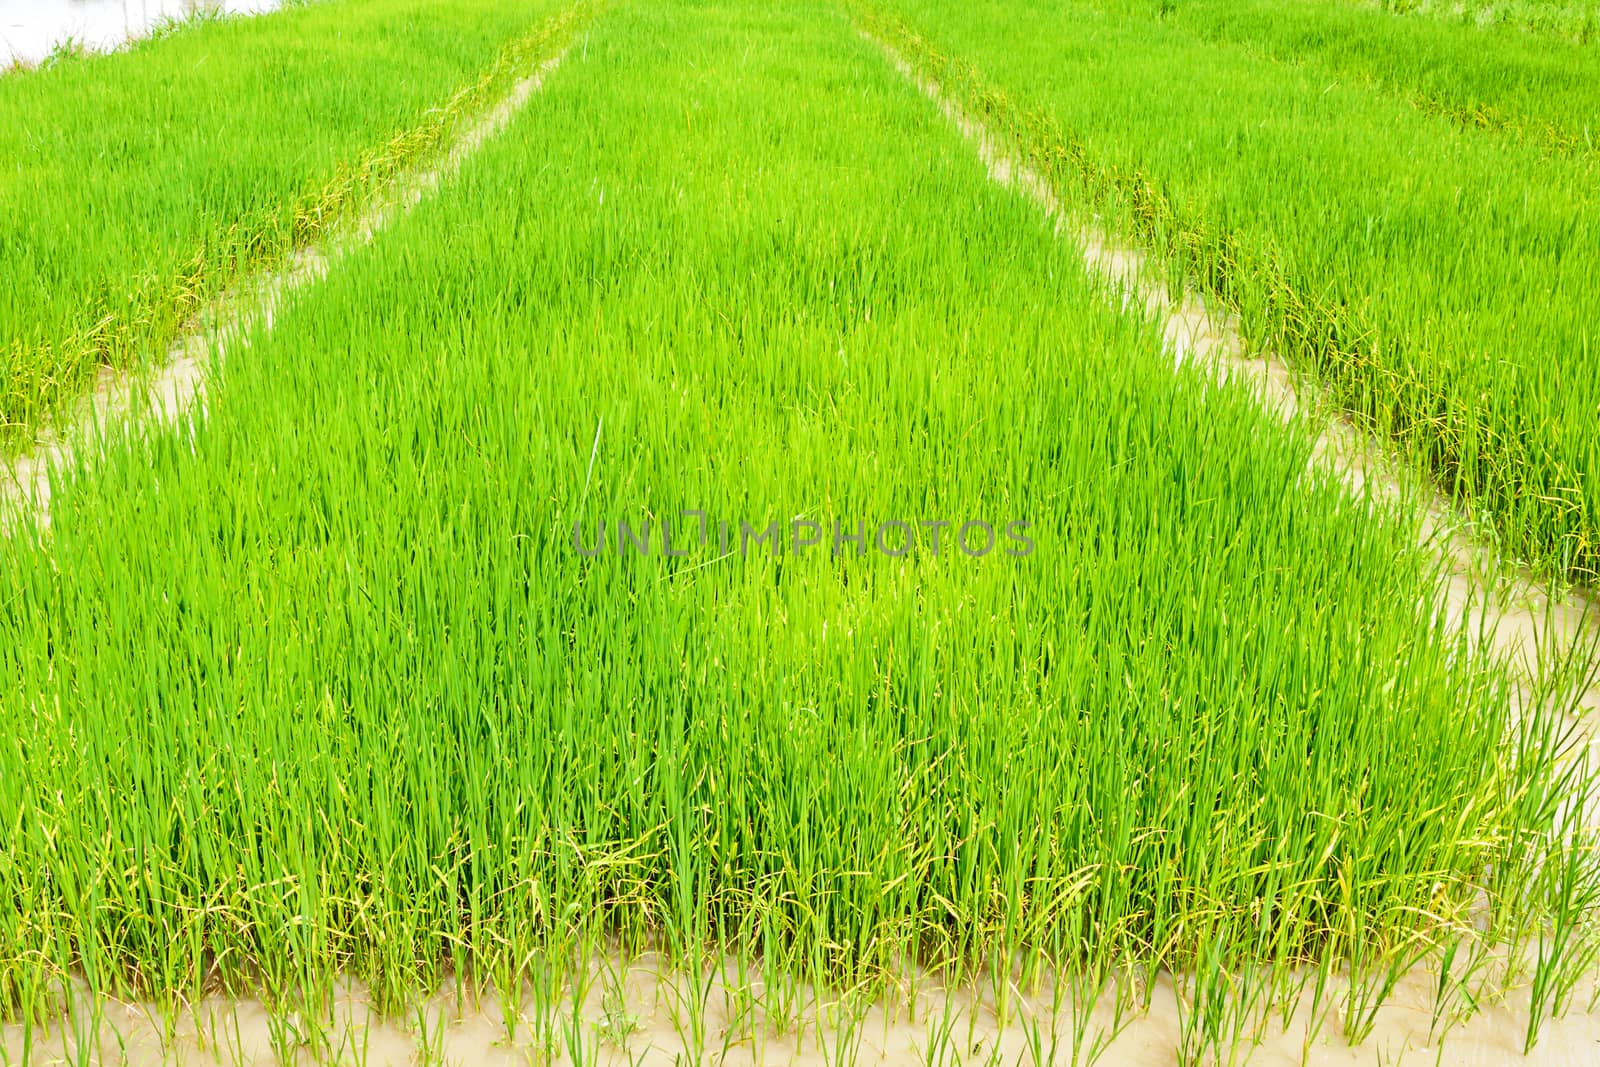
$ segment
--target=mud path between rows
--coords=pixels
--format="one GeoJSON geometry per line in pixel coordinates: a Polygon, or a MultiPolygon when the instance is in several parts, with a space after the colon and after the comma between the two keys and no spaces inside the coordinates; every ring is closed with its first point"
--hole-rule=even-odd
{"type": "MultiPolygon", "coordinates": [[[[1415,516],[1419,544],[1438,560],[1443,578],[1439,606],[1453,625],[1466,631],[1473,644],[1508,661],[1528,678],[1537,677],[1553,652],[1593,638],[1600,609],[1582,590],[1559,596],[1530,575],[1504,564],[1454,505],[1394,456],[1384,444],[1320,402],[1275,352],[1248,352],[1235,316],[1215,312],[1194,292],[1176,292],[1159,280],[1148,255],[1095,225],[1074,220],[1041,174],[1017,158],[996,135],[918,71],[891,44],[865,33],[906,79],[927,95],[975,148],[994,181],[1023,192],[1054,220],[1057,233],[1077,241],[1088,273],[1103,285],[1123,311],[1135,310],[1159,324],[1175,365],[1192,364],[1213,372],[1217,380],[1244,384],[1252,389],[1261,406],[1287,424],[1300,422],[1315,434],[1313,464],[1335,475],[1358,500],[1370,492],[1375,500],[1394,506],[1401,516],[1415,516]]],[[[1589,709],[1600,708],[1600,683],[1588,687],[1581,701],[1589,709]]]]}
{"type": "Polygon", "coordinates": [[[427,164],[395,177],[357,216],[324,239],[302,249],[276,268],[250,276],[206,306],[168,350],[166,361],[155,371],[124,373],[104,368],[93,392],[80,403],[74,417],[40,434],[32,450],[0,463],[0,536],[10,532],[24,513],[43,527],[49,526],[53,473],[65,477],[82,462],[93,462],[124,432],[179,427],[191,413],[203,417],[209,373],[233,348],[246,345],[253,329],[267,329],[292,293],[325,277],[343,257],[372,241],[376,235],[452,178],[467,159],[508,125],[567,54],[565,48],[514,83],[501,99],[477,117],[469,119],[448,147],[427,164]]]}

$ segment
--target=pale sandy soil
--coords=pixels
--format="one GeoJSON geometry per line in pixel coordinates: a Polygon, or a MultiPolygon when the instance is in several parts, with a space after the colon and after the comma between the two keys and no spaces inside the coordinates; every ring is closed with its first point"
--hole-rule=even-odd
{"type": "MultiPolygon", "coordinates": [[[[71,1063],[76,1052],[90,1051],[103,1064],[277,1064],[279,1047],[292,1050],[284,1062],[359,1064],[705,1064],[711,1067],[769,1064],[823,1067],[838,1063],[1027,1065],[1075,1062],[1150,1067],[1179,1063],[1180,1000],[1169,977],[1158,978],[1147,1007],[1125,1003],[1120,1014],[1109,994],[1080,1019],[1069,1006],[1054,1007],[1048,993],[1013,996],[1002,1024],[993,998],[926,985],[892,1006],[882,1001],[850,1008],[801,984],[770,991],[756,974],[741,983],[731,962],[696,994],[680,976],[663,976],[661,960],[645,956],[625,965],[614,958],[590,967],[591,980],[574,1013],[572,989],[549,1011],[539,1011],[530,996],[508,1010],[494,997],[461,999],[453,989],[442,990],[401,1021],[380,1017],[359,984],[343,983],[334,991],[332,1013],[317,1028],[288,1011],[276,1023],[258,1001],[209,998],[167,1019],[155,1006],[101,1001],[100,1040],[91,1049],[61,1029],[33,1035],[33,1064],[71,1063]],[[688,1019],[695,1003],[704,1003],[698,1042],[688,1019]]],[[[1272,1067],[1299,1065],[1588,1065],[1600,1062],[1600,1017],[1577,1010],[1546,1025],[1532,1054],[1522,1055],[1526,994],[1488,1000],[1468,1019],[1444,1017],[1434,1029],[1432,977],[1420,971],[1406,977],[1377,1013],[1372,1033],[1354,1048],[1342,1036],[1349,985],[1336,981],[1328,988],[1324,1022],[1313,1030],[1310,994],[1302,993],[1286,1026],[1281,1009],[1239,1039],[1237,1061],[1272,1067]]],[[[23,1032],[13,1024],[4,1029],[0,1048],[16,1063],[22,1054],[23,1032]]],[[[1199,1062],[1228,1062],[1227,1049],[1202,1053],[1199,1062]]]]}

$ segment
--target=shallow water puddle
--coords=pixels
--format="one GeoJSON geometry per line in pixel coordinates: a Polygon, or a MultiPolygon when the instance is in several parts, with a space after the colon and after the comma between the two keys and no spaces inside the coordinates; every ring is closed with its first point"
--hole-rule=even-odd
{"type": "Polygon", "coordinates": [[[104,51],[144,35],[167,20],[182,19],[201,14],[257,14],[277,8],[281,0],[0,0],[0,66],[11,62],[36,63],[48,56],[54,48],[67,42],[92,51],[104,51]]]}

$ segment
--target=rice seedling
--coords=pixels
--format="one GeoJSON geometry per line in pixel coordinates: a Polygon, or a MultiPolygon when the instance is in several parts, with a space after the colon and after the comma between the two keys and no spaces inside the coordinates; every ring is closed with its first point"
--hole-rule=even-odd
{"type": "Polygon", "coordinates": [[[1489,130],[1467,130],[1371,86],[1330,84],[1325,75],[1194,38],[1180,26],[1079,1],[1059,5],[1007,0],[955,8],[916,0],[890,0],[862,17],[1009,139],[1052,182],[1064,204],[1150,246],[1166,260],[1172,277],[1239,317],[1250,342],[1273,349],[1322,388],[1328,399],[1404,449],[1450,495],[1469,504],[1507,556],[1556,576],[1590,583],[1600,572],[1600,388],[1589,296],[1600,246],[1593,157],[1557,156],[1489,130]]]}
{"type": "Polygon", "coordinates": [[[164,357],[167,346],[200,306],[246,272],[279,259],[345,216],[376,184],[440,146],[457,121],[482,106],[548,51],[567,25],[548,21],[556,2],[510,7],[482,0],[464,4],[422,0],[357,0],[335,5],[304,5],[250,20],[214,20],[123,53],[46,64],[37,72],[0,82],[0,215],[8,220],[0,242],[0,271],[15,282],[0,293],[0,448],[14,449],[64,402],[80,395],[103,366],[132,371],[164,357]]]}
{"type": "Polygon", "coordinates": [[[1457,23],[1478,30],[1508,29],[1570,40],[1582,44],[1590,44],[1600,38],[1600,4],[1593,0],[1449,0],[1366,0],[1364,4],[1390,14],[1429,17],[1457,23]]]}
{"type": "Polygon", "coordinates": [[[156,19],[142,40],[151,41],[158,41],[166,39],[188,30],[198,30],[209,24],[237,17],[218,8],[201,6],[180,14],[162,16],[156,19]]]}
{"type": "MultiPolygon", "coordinates": [[[[48,532],[20,511],[0,549],[0,747],[0,998],[28,1041],[72,982],[95,995],[193,1000],[222,987],[268,1003],[281,1058],[328,1044],[335,981],[358,979],[389,1017],[410,1018],[419,1061],[448,1059],[443,1014],[423,1001],[442,987],[523,1003],[538,1056],[595,1063],[632,1029],[595,974],[602,960],[660,954],[687,1062],[710,1062],[745,1039],[760,975],[762,1022],[843,1063],[867,1045],[865,1006],[920,986],[978,990],[1001,1019],[1046,982],[1081,1011],[1069,1032],[1035,1029],[1033,1055],[1081,1062],[1106,1046],[1088,1007],[1114,985],[1116,1018],[1167,975],[1184,996],[1183,1056],[1237,1052],[1292,981],[1348,974],[1356,1029],[1395,971],[1430,946],[1540,939],[1552,1007],[1571,991],[1599,881],[1567,807],[1591,782],[1562,725],[1576,698],[1562,686],[1522,707],[1518,681],[1436,612],[1437,574],[1402,509],[1353,497],[1311,463],[1309,437],[1257,409],[1248,391],[1171,364],[1152,325],[1104,307],[1073,250],[1027,200],[992,183],[965,143],[827,0],[615,2],[600,14],[541,94],[463,168],[449,195],[422,204],[286,310],[216,374],[205,414],[174,431],[130,429],[95,464],[60,473],[48,532]],[[580,1016],[593,982],[609,1024],[603,1035],[580,1016]],[[706,1021],[719,987],[733,1004],[720,1033],[706,1021]]],[[[1005,1046],[947,1000],[920,1017],[929,1063],[1006,1063],[1005,1046]]]]}
{"type": "Polygon", "coordinates": [[[40,68],[49,69],[78,58],[88,54],[82,42],[71,35],[67,35],[54,45],[49,52],[38,64],[40,68]]]}
{"type": "MultiPolygon", "coordinates": [[[[1475,28],[1434,20],[1395,20],[1382,13],[1340,0],[1304,0],[1288,5],[1260,0],[1184,0],[1161,18],[1210,41],[1233,43],[1280,62],[1307,65],[1329,83],[1370,85],[1469,128],[1490,129],[1548,151],[1589,154],[1600,150],[1600,130],[1594,123],[1600,108],[1600,50],[1543,39],[1524,39],[1516,36],[1488,39],[1475,28]]],[[[1149,14],[1157,13],[1149,0],[1101,0],[1102,9],[1149,14]]]]}

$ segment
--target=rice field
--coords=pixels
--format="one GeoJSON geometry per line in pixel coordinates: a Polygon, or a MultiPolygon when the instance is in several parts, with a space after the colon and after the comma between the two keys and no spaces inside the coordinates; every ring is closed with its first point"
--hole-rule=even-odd
{"type": "Polygon", "coordinates": [[[1113,3],[616,0],[594,5],[328,0],[0,78],[0,126],[38,162],[5,174],[7,277],[59,280],[8,287],[6,394],[15,425],[93,441],[61,458],[47,502],[0,498],[0,1063],[935,1063],[1588,1062],[1597,985],[1593,628],[1557,640],[1556,608],[1580,615],[1597,551],[1592,327],[1582,293],[1600,265],[1588,156],[1419,106],[1379,68],[1326,93],[1327,54],[1293,62],[1184,21],[1113,3]],[[116,418],[74,428],[58,414],[108,374],[145,382],[186,334],[219,343],[235,290],[366,214],[385,222],[208,355],[203,396],[171,424],[116,418]],[[1093,227],[1141,250],[1154,283],[1205,298],[1217,329],[1285,362],[1306,401],[1287,415],[1171,338],[1170,325],[1084,267],[1093,227]],[[1319,444],[1329,419],[1359,435],[1386,476],[1353,486],[1319,444]],[[1477,613],[1456,610],[1441,522],[1481,553],[1477,613]],[[460,165],[405,211],[375,212],[410,173],[455,150],[460,165]],[[1517,601],[1538,639],[1511,655],[1512,590],[1542,578],[1548,614],[1517,601]],[[507,122],[461,151],[464,124],[499,107],[507,122]],[[539,66],[538,90],[504,101],[513,79],[539,66]],[[76,331],[107,307],[106,347],[76,331]],[[39,190],[81,181],[78,203],[39,190]],[[72,110],[119,93],[121,110],[72,110]]]}
{"type": "Polygon", "coordinates": [[[1506,553],[1540,570],[1590,583],[1600,567],[1600,440],[1592,431],[1600,406],[1593,325],[1586,296],[1594,278],[1596,159],[1592,152],[1558,152],[1420,108],[1404,96],[1196,37],[1184,27],[1084,1],[946,6],[903,0],[877,13],[884,34],[918,39],[913,50],[1009,132],[1077,204],[1143,236],[1216,303],[1239,316],[1250,341],[1276,350],[1319,384],[1332,401],[1393,441],[1436,478],[1444,492],[1470,505],[1506,553]]]}
{"type": "Polygon", "coordinates": [[[117,54],[88,56],[0,78],[0,215],[8,220],[0,261],[7,284],[0,301],[0,439],[13,450],[90,386],[102,366],[131,371],[158,361],[194,314],[247,272],[274,263],[333,224],[371,185],[436,149],[462,115],[495,93],[543,47],[555,3],[507,4],[486,0],[342,0],[298,5],[268,17],[215,20],[117,54]]]}
{"type": "Polygon", "coordinates": [[[1485,48],[1485,31],[1471,25],[1400,19],[1339,0],[1301,0],[1287,4],[1253,0],[1187,0],[1165,12],[1145,0],[1109,1],[1101,6],[1160,19],[1207,40],[1232,44],[1255,55],[1313,71],[1328,85],[1353,85],[1376,89],[1467,128],[1492,128],[1505,139],[1548,152],[1585,157],[1600,151],[1600,129],[1595,122],[1600,100],[1600,49],[1546,37],[1502,36],[1485,48]]]}
{"type": "Polygon", "coordinates": [[[1507,30],[1573,41],[1582,44],[1593,44],[1600,36],[1600,6],[1592,0],[1425,0],[1366,0],[1367,4],[1390,14],[1429,17],[1487,31],[1507,30]]]}

